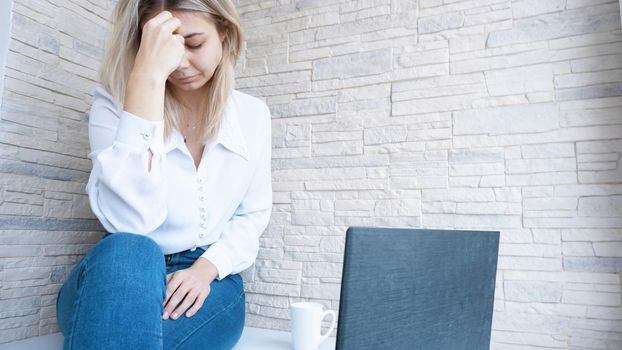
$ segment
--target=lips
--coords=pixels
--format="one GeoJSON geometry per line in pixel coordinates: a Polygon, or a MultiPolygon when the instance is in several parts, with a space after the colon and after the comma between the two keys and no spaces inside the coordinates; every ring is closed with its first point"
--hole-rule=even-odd
{"type": "Polygon", "coordinates": [[[194,76],[190,76],[177,78],[175,79],[181,82],[189,82],[193,80],[196,76],[197,75],[192,75],[194,76]]]}

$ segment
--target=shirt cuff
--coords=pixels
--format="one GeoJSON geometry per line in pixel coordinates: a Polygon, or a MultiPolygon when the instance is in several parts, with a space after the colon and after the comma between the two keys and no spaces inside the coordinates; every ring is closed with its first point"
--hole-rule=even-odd
{"type": "Polygon", "coordinates": [[[223,247],[213,244],[203,253],[200,257],[207,259],[215,265],[218,271],[218,275],[217,279],[221,280],[229,275],[232,271],[232,265],[231,261],[223,247]]]}
{"type": "Polygon", "coordinates": [[[163,141],[164,121],[150,121],[125,111],[121,111],[120,120],[115,138],[117,142],[129,145],[142,151],[143,150],[151,149],[153,153],[161,154],[163,147],[163,141]]]}

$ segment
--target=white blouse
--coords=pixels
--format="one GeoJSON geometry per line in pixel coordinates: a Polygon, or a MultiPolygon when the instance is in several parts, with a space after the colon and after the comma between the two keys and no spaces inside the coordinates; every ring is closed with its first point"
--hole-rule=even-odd
{"type": "Polygon", "coordinates": [[[158,243],[165,255],[199,247],[207,249],[201,256],[216,265],[219,280],[244,270],[253,264],[257,256],[260,236],[268,225],[272,209],[271,158],[271,118],[269,109],[263,101],[234,89],[226,106],[223,121],[217,139],[205,146],[198,169],[180,133],[176,130],[164,141],[164,121],[149,121],[120,109],[106,90],[99,86],[95,89],[89,122],[90,158],[94,164],[86,188],[92,210],[108,232],[126,232],[148,236],[158,243]],[[149,150],[153,153],[151,171],[148,170],[149,150]]]}

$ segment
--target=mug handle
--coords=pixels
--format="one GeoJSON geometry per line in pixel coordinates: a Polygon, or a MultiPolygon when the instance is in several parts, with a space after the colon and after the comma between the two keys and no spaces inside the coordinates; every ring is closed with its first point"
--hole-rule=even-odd
{"type": "Polygon", "coordinates": [[[328,337],[332,332],[336,324],[336,315],[334,311],[330,310],[325,310],[322,316],[322,321],[326,316],[327,315],[331,315],[332,317],[332,321],[330,326],[327,332],[323,335],[321,335],[321,337],[319,341],[318,346],[322,344],[328,337]]]}

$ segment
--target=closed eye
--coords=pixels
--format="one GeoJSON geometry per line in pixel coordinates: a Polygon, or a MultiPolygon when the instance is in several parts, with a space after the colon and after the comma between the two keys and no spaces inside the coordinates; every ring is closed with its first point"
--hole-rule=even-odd
{"type": "Polygon", "coordinates": [[[186,46],[190,49],[197,49],[201,47],[203,45],[201,44],[194,46],[188,46],[190,45],[186,46]]]}

